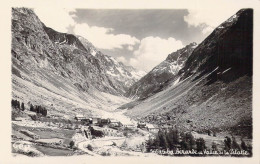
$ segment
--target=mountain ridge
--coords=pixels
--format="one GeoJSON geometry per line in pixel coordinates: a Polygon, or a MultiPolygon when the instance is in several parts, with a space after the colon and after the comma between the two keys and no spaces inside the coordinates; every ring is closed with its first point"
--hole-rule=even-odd
{"type": "MultiPolygon", "coordinates": [[[[105,92],[108,92],[114,94],[123,94],[127,88],[141,76],[143,75],[138,76],[138,72],[134,69],[130,70],[123,63],[119,64],[114,58],[104,55],[99,51],[95,52],[102,56],[111,61],[112,59],[111,67],[117,63],[117,69],[121,69],[125,71],[125,74],[121,74],[120,78],[115,79],[114,77],[107,75],[106,71],[108,68],[103,62],[94,55],[92,55],[93,51],[96,51],[96,48],[88,41],[89,46],[84,45],[78,37],[71,34],[61,33],[54,30],[50,28],[45,26],[34,13],[34,11],[23,8],[19,9],[13,9],[13,18],[17,17],[19,14],[24,16],[24,21],[28,23],[28,25],[24,25],[22,21],[18,26],[22,23],[25,30],[19,32],[23,35],[20,35],[21,39],[25,38],[25,44],[29,46],[32,45],[32,47],[28,47],[40,54],[42,58],[47,59],[47,62],[51,64],[56,68],[53,69],[59,70],[61,75],[65,77],[76,78],[80,76],[75,77],[74,75],[81,71],[82,80],[89,77],[89,73],[97,79],[100,79],[100,74],[103,80],[97,80],[94,82],[91,78],[84,83],[86,84],[80,84],[83,89],[87,91],[89,86],[94,85],[93,87],[105,92]],[[73,69],[71,63],[73,62],[82,63],[79,65],[85,65],[85,68],[78,66],[78,72],[72,72],[73,69]],[[86,65],[77,59],[80,55],[84,56],[87,60],[88,65],[86,65]],[[38,37],[33,34],[37,32],[42,34],[38,37]],[[103,84],[97,84],[105,80],[104,86],[103,84]],[[40,39],[41,43],[37,43],[36,37],[39,41],[40,39]],[[133,81],[126,85],[126,81],[130,81],[133,81]],[[90,71],[86,71],[87,67],[90,71]],[[48,45],[43,44],[48,42],[48,45]],[[30,15],[31,18],[27,17],[30,15]],[[48,60],[51,58],[53,60],[48,60]],[[92,65],[92,67],[88,66],[92,65]]],[[[19,20],[13,20],[13,28],[16,25],[19,20]]],[[[16,54],[16,50],[13,49],[12,52],[16,54]]],[[[13,43],[19,40],[13,39],[13,43]]],[[[102,61],[107,62],[107,59],[102,61]]]]}
{"type": "Polygon", "coordinates": [[[178,72],[183,66],[187,59],[191,54],[193,50],[193,49],[198,45],[194,42],[168,55],[166,59],[156,66],[154,68],[138,81],[131,86],[128,90],[125,95],[128,97],[140,99],[144,99],[154,94],[155,94],[163,89],[168,85],[170,80],[173,79],[178,72]]]}
{"type": "MultiPolygon", "coordinates": [[[[24,102],[27,108],[32,104],[39,104],[43,105],[47,108],[50,115],[57,115],[60,117],[71,117],[77,113],[81,113],[102,115],[107,114],[105,111],[113,110],[119,105],[130,100],[122,96],[127,85],[120,79],[115,79],[108,75],[106,71],[107,67],[97,57],[93,56],[91,49],[87,49],[77,36],[71,34],[61,33],[45,26],[31,9],[23,8],[12,8],[12,27],[11,25],[12,39],[11,55],[12,63],[12,97],[20,101],[24,102]]],[[[136,80],[133,77],[129,76],[128,79],[136,80]]],[[[126,67],[121,63],[118,67],[126,67]]]]}
{"type": "Polygon", "coordinates": [[[252,64],[253,54],[252,48],[253,48],[253,9],[242,9],[232,16],[219,26],[200,44],[195,48],[187,60],[184,66],[178,73],[175,78],[171,80],[167,88],[151,96],[146,99],[134,101],[124,105],[122,108],[127,110],[126,114],[133,118],[162,126],[167,125],[172,125],[182,130],[191,131],[206,132],[212,130],[219,132],[226,132],[245,137],[252,138],[252,72],[253,68],[252,64]]]}

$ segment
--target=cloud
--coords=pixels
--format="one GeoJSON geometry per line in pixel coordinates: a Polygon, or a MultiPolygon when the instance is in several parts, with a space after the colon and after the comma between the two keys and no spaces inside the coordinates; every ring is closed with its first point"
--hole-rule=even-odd
{"type": "Polygon", "coordinates": [[[210,26],[206,26],[208,27],[204,27],[202,30],[202,32],[205,36],[206,35],[210,33],[214,30],[214,28],[210,26]]]}
{"type": "Polygon", "coordinates": [[[142,70],[147,71],[149,71],[154,67],[164,60],[165,60],[168,55],[169,54],[183,47],[183,45],[181,41],[171,37],[167,39],[163,39],[159,37],[147,37],[143,39],[142,39],[140,43],[139,48],[135,51],[134,52],[134,57],[130,59],[130,64],[135,67],[142,70]]]}
{"type": "Polygon", "coordinates": [[[129,63],[129,64],[135,68],[137,68],[141,70],[146,70],[144,69],[141,67],[140,68],[141,62],[134,58],[130,58],[129,63]]]}
{"type": "Polygon", "coordinates": [[[89,26],[88,24],[84,23],[80,24],[76,24],[74,27],[74,30],[75,34],[80,35],[86,38],[96,46],[97,48],[111,50],[116,48],[121,49],[123,49],[123,45],[128,45],[132,46],[139,43],[140,41],[136,38],[129,35],[123,34],[117,34],[117,35],[110,33],[114,30],[112,28],[108,28],[93,26],[89,26]]]}
{"type": "Polygon", "coordinates": [[[68,33],[66,32],[77,34],[75,35],[80,35],[84,37],[94,44],[97,48],[101,49],[105,49],[112,50],[117,48],[119,49],[123,49],[123,45],[131,46],[129,48],[134,45],[140,42],[137,38],[131,36],[126,34],[112,34],[113,30],[112,28],[99,27],[95,26],[90,26],[86,23],[83,23],[79,24],[75,22],[73,18],[77,17],[76,16],[75,13],[76,9],[65,9],[52,7],[48,7],[48,9],[39,7],[40,8],[35,8],[34,10],[36,14],[45,25],[59,32],[68,33]]]}
{"type": "Polygon", "coordinates": [[[119,57],[117,57],[116,60],[125,64],[127,64],[127,61],[125,57],[121,56],[119,57]]]}
{"type": "Polygon", "coordinates": [[[46,26],[50,27],[59,32],[63,32],[64,33],[68,32],[68,30],[67,28],[74,25],[75,23],[74,19],[72,18],[76,15],[72,14],[75,12],[75,9],[66,9],[51,7],[51,6],[47,9],[42,7],[36,8],[34,10],[36,14],[39,18],[46,26]]]}
{"type": "Polygon", "coordinates": [[[248,1],[244,0],[219,0],[215,1],[207,0],[200,0],[200,1],[197,7],[193,8],[188,8],[188,15],[184,16],[184,21],[188,23],[189,26],[199,27],[200,28],[202,33],[206,36],[211,33],[214,29],[233,15],[238,11],[243,8],[251,8],[255,6],[259,5],[259,0],[252,0],[248,1]]]}
{"type": "Polygon", "coordinates": [[[130,51],[133,51],[134,47],[130,45],[126,48],[130,51]]]}

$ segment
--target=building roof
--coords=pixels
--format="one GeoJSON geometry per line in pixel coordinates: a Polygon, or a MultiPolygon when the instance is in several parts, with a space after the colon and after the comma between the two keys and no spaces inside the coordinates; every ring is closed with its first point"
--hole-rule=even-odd
{"type": "Polygon", "coordinates": [[[85,117],[81,114],[77,114],[79,115],[76,115],[76,117],[85,117]]]}
{"type": "Polygon", "coordinates": [[[155,128],[154,125],[150,124],[147,124],[147,127],[150,128],[155,128]]]}
{"type": "Polygon", "coordinates": [[[123,124],[126,126],[135,126],[135,124],[129,123],[127,124],[123,124]]]}

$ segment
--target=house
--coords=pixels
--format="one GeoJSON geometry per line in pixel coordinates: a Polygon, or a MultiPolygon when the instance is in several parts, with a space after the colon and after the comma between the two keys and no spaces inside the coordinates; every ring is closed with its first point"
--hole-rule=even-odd
{"type": "Polygon", "coordinates": [[[123,127],[125,128],[134,129],[135,127],[135,125],[133,124],[124,124],[123,127]]]}
{"type": "Polygon", "coordinates": [[[111,120],[109,124],[109,127],[115,128],[119,128],[119,127],[123,126],[121,122],[120,121],[112,120],[111,120]]]}
{"type": "Polygon", "coordinates": [[[148,131],[156,133],[159,131],[159,128],[148,128],[148,131]]]}
{"type": "Polygon", "coordinates": [[[172,125],[168,124],[164,124],[160,126],[160,128],[166,130],[173,129],[175,127],[172,125]]]}
{"type": "Polygon", "coordinates": [[[137,128],[142,128],[140,129],[145,128],[146,128],[146,123],[142,121],[140,121],[139,123],[138,121],[137,128]]]}
{"type": "Polygon", "coordinates": [[[101,119],[101,124],[104,125],[108,125],[110,123],[110,119],[108,118],[106,119],[101,119]]]}
{"type": "Polygon", "coordinates": [[[80,115],[76,115],[75,118],[77,121],[83,122],[83,124],[87,124],[87,125],[91,123],[91,122],[90,118],[85,117],[87,116],[80,115]]]}
{"type": "Polygon", "coordinates": [[[84,116],[80,114],[78,115],[76,115],[75,118],[77,121],[80,121],[88,119],[84,116]]]}
{"type": "Polygon", "coordinates": [[[92,120],[92,124],[100,124],[101,122],[101,118],[99,117],[93,117],[92,120]]]}
{"type": "Polygon", "coordinates": [[[159,131],[159,128],[154,126],[155,125],[149,124],[146,125],[148,131],[156,133],[159,131]]]}
{"type": "Polygon", "coordinates": [[[117,130],[110,128],[103,128],[102,131],[106,136],[117,136],[118,132],[117,130]]]}

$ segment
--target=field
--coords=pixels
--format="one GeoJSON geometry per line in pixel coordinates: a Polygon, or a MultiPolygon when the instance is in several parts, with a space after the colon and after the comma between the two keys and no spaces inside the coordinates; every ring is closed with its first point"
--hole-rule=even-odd
{"type": "Polygon", "coordinates": [[[73,151],[71,150],[67,150],[59,149],[48,147],[43,146],[35,145],[35,148],[39,151],[43,153],[44,155],[51,156],[68,156],[73,154],[73,151]]]}

